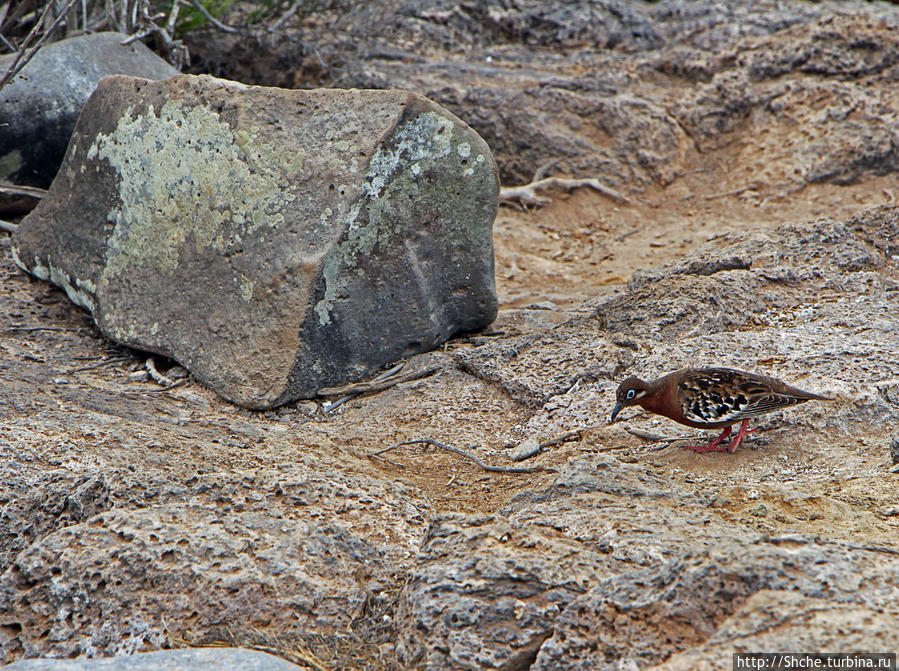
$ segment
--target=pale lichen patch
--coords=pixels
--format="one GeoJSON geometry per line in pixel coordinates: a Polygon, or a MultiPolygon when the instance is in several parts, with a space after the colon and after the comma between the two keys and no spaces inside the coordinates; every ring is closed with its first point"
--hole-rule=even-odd
{"type": "Polygon", "coordinates": [[[330,312],[335,299],[344,288],[339,285],[340,269],[349,269],[355,265],[357,257],[370,255],[377,243],[389,244],[395,233],[390,222],[383,214],[389,204],[380,200],[387,187],[403,181],[402,176],[407,175],[410,186],[416,184],[416,177],[422,170],[448,156],[452,150],[453,120],[434,111],[428,111],[397,127],[390,146],[380,146],[372,158],[361,191],[361,198],[350,206],[342,222],[347,231],[346,238],[325,261],[324,272],[325,288],[324,295],[315,308],[321,325],[331,323],[330,312]],[[359,220],[364,204],[367,216],[359,220]]]}
{"type": "Polygon", "coordinates": [[[92,312],[95,306],[96,286],[89,280],[72,279],[64,270],[55,267],[48,259],[45,266],[35,254],[33,266],[29,267],[23,263],[16,248],[12,247],[12,254],[14,262],[22,269],[40,279],[51,282],[64,290],[72,302],[92,312]]]}
{"type": "Polygon", "coordinates": [[[244,301],[249,302],[252,298],[256,282],[243,274],[241,274],[239,279],[240,287],[240,294],[244,301]]]}
{"type": "Polygon", "coordinates": [[[189,107],[170,100],[156,113],[151,105],[144,113],[133,116],[130,107],[110,135],[99,134],[88,151],[88,158],[104,158],[119,173],[119,206],[107,214],[115,227],[107,242],[107,261],[101,282],[127,273],[150,261],[162,272],[172,272],[178,264],[179,251],[188,239],[199,249],[208,247],[222,252],[231,231],[250,233],[264,226],[276,226],[284,221],[283,210],[296,196],[283,188],[285,165],[291,175],[302,165],[302,157],[257,139],[257,131],[242,129],[235,130],[207,105],[189,107]],[[221,193],[222,185],[228,185],[228,193],[221,193]]]}
{"type": "Polygon", "coordinates": [[[452,120],[435,112],[424,112],[409,122],[398,127],[394,136],[395,144],[392,148],[380,147],[373,157],[367,174],[364,189],[365,195],[372,198],[378,196],[404,163],[413,163],[426,160],[434,161],[448,155],[451,149],[451,140],[453,124],[452,120]]]}
{"type": "Polygon", "coordinates": [[[18,249],[15,245],[11,245],[11,255],[14,262],[19,268],[26,272],[31,272],[29,268],[23,263],[19,254],[18,249]]]}

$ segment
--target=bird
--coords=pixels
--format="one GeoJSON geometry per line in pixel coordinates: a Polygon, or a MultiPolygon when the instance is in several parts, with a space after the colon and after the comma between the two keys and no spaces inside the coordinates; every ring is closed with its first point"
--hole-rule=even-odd
{"type": "Polygon", "coordinates": [[[644,409],[690,427],[705,429],[723,429],[722,433],[707,445],[685,445],[684,448],[699,453],[728,451],[732,453],[739,448],[747,434],[756,429],[748,429],[749,419],[811,400],[834,400],[828,397],[802,390],[769,376],[723,367],[686,367],[648,382],[632,375],[622,381],[616,390],[616,402],[609,423],[613,423],[622,408],[638,405],[644,409]],[[727,448],[721,446],[737,422],[742,422],[739,431],[727,448]]]}

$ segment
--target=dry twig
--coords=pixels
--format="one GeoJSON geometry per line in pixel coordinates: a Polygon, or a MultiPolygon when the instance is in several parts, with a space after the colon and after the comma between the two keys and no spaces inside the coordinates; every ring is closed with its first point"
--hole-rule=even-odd
{"type": "Polygon", "coordinates": [[[18,228],[18,225],[8,222],[4,220],[0,220],[0,230],[2,230],[11,233],[15,233],[18,228]]]}
{"type": "Polygon", "coordinates": [[[209,13],[199,0],[191,0],[192,4],[203,17],[219,30],[230,33],[236,33],[240,32],[239,29],[224,24],[219,21],[209,13]]]}
{"type": "MultiPolygon", "coordinates": [[[[327,402],[322,405],[325,413],[329,413],[333,411],[342,404],[354,398],[359,395],[362,391],[354,391],[333,402],[327,402]]],[[[359,384],[375,384],[386,381],[394,376],[406,365],[402,362],[388,370],[383,372],[375,378],[369,383],[356,383],[359,384]]],[[[319,394],[323,394],[320,390],[319,394]]]]}
{"type": "Polygon", "coordinates": [[[146,361],[145,366],[151,378],[160,385],[169,388],[173,387],[175,385],[175,381],[167,377],[159,372],[156,367],[154,357],[149,357],[146,361]]]}
{"type": "Polygon", "coordinates": [[[156,41],[158,50],[166,60],[179,70],[185,65],[190,65],[189,51],[183,41],[174,39],[173,35],[181,0],[173,0],[172,7],[167,16],[166,23],[162,27],[156,22],[163,18],[166,18],[166,14],[150,15],[150,5],[148,0],[139,0],[132,8],[132,23],[136,30],[130,37],[123,41],[122,45],[127,45],[135,41],[152,35],[156,41]]]}
{"type": "Polygon", "coordinates": [[[15,332],[27,332],[50,331],[77,331],[78,327],[64,327],[42,326],[29,327],[20,325],[14,325],[7,328],[6,332],[10,333],[15,332]]]}
{"type": "Polygon", "coordinates": [[[6,182],[0,182],[0,194],[15,196],[24,196],[36,199],[41,199],[47,194],[47,190],[41,188],[21,185],[17,185],[6,182]]]}
{"type": "Polygon", "coordinates": [[[712,194],[705,196],[705,200],[709,201],[719,199],[725,198],[733,196],[739,196],[747,191],[752,190],[757,187],[753,186],[745,186],[740,188],[729,191],[712,194]]]}
{"type": "Polygon", "coordinates": [[[484,470],[489,472],[508,473],[531,473],[539,471],[550,471],[554,470],[543,466],[529,467],[511,467],[495,466],[487,464],[477,457],[464,449],[455,447],[432,439],[426,438],[402,442],[369,454],[372,457],[377,457],[386,452],[405,446],[416,444],[427,444],[459,455],[468,459],[484,470]]]}
{"type": "Polygon", "coordinates": [[[133,360],[131,356],[121,356],[119,357],[114,357],[102,360],[96,363],[73,369],[68,372],[71,373],[82,372],[99,368],[116,363],[120,363],[133,360]]]}
{"type": "Polygon", "coordinates": [[[320,396],[330,396],[350,394],[358,394],[382,391],[401,383],[418,379],[430,376],[442,370],[443,366],[439,365],[435,365],[411,372],[404,375],[399,375],[380,381],[376,379],[372,381],[353,383],[337,387],[327,387],[319,389],[317,393],[320,396]]]}
{"type": "Polygon", "coordinates": [[[542,198],[537,195],[537,190],[547,188],[555,187],[570,191],[583,186],[592,188],[600,193],[621,204],[629,204],[629,199],[603,184],[596,178],[568,178],[552,176],[540,179],[525,185],[513,187],[501,187],[499,197],[500,203],[517,203],[523,207],[532,206],[542,206],[551,201],[546,198],[542,198]]]}

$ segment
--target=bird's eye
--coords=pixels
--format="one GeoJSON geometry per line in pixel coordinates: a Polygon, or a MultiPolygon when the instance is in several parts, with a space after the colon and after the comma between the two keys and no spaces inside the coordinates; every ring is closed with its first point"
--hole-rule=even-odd
{"type": "Polygon", "coordinates": [[[628,390],[626,396],[627,400],[630,400],[634,398],[636,391],[632,389],[628,390]]]}

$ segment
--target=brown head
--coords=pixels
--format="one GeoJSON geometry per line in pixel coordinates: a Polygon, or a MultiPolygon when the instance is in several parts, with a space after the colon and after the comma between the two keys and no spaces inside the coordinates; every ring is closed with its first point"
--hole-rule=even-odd
{"type": "Polygon", "coordinates": [[[638,405],[648,392],[648,383],[634,376],[625,379],[619,386],[616,392],[616,404],[613,410],[609,423],[613,423],[619,412],[624,408],[629,406],[638,405]]]}

